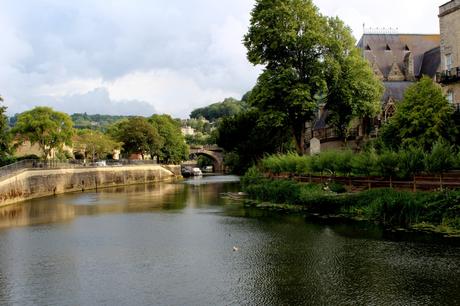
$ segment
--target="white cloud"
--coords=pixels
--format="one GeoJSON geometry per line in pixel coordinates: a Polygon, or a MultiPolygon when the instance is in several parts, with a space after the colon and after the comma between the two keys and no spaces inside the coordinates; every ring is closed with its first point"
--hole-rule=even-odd
{"type": "MultiPolygon", "coordinates": [[[[222,99],[229,96],[240,97],[253,86],[261,69],[247,63],[245,49],[241,42],[249,24],[250,13],[254,0],[138,0],[134,2],[127,0],[93,0],[68,1],[54,0],[18,0],[12,1],[0,0],[0,35],[2,42],[0,49],[0,92],[5,98],[10,113],[20,112],[39,104],[52,105],[64,111],[119,113],[148,115],[154,110],[184,117],[193,109],[222,99]]],[[[362,23],[374,27],[398,27],[401,32],[438,33],[438,6],[447,0],[351,0],[345,1],[315,0],[324,14],[337,15],[350,25],[357,39],[362,34],[362,23]]]]}

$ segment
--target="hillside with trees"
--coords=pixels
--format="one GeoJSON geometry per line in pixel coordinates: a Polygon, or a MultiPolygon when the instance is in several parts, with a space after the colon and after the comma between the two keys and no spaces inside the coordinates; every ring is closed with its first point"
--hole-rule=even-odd
{"type": "Polygon", "coordinates": [[[224,101],[212,104],[206,107],[196,109],[191,112],[190,118],[195,119],[204,118],[210,122],[214,122],[221,118],[235,115],[246,109],[248,107],[244,101],[240,101],[233,98],[228,98],[224,100],[224,101]]]}

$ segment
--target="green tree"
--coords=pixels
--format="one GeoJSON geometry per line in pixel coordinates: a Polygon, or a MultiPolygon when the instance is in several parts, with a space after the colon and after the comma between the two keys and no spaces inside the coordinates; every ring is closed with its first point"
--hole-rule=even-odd
{"type": "Polygon", "coordinates": [[[420,173],[420,172],[424,170],[424,151],[420,147],[410,146],[402,150],[398,153],[399,157],[399,162],[398,167],[401,172],[406,176],[413,176],[413,191],[416,192],[416,175],[420,173]]]}
{"type": "MultiPolygon", "coordinates": [[[[10,144],[11,139],[9,131],[8,119],[6,115],[5,116],[6,111],[6,107],[2,105],[0,105],[0,160],[3,160],[11,153],[10,150],[11,149],[10,144]]],[[[0,103],[4,102],[3,101],[3,99],[1,95],[0,97],[0,103]]]]}
{"type": "Polygon", "coordinates": [[[163,139],[164,143],[159,152],[158,156],[161,162],[166,163],[172,163],[176,164],[188,159],[189,152],[189,148],[186,142],[184,137],[181,132],[180,123],[176,121],[168,115],[154,115],[149,118],[149,122],[158,130],[158,132],[163,139]]]}
{"type": "Polygon", "coordinates": [[[65,113],[55,111],[51,108],[47,107],[35,107],[34,109],[25,112],[19,115],[16,123],[12,130],[13,135],[15,135],[20,142],[28,141],[32,144],[38,144],[43,153],[43,157],[46,161],[53,150],[58,150],[62,149],[63,145],[71,145],[73,130],[73,124],[71,118],[65,113]]]}
{"type": "Polygon", "coordinates": [[[115,135],[116,140],[123,143],[123,152],[130,154],[136,153],[141,154],[143,160],[146,153],[150,154],[152,158],[160,153],[164,140],[155,127],[151,125],[147,119],[142,117],[132,117],[118,123],[115,127],[111,129],[111,133],[115,135]]]}
{"type": "Polygon", "coordinates": [[[311,119],[315,113],[321,94],[327,91],[324,76],[324,59],[327,52],[327,22],[310,0],[257,0],[251,15],[251,22],[249,30],[244,38],[248,59],[253,65],[261,65],[265,68],[250,96],[249,103],[262,111],[269,112],[271,117],[288,127],[296,143],[298,153],[304,154],[305,123],[311,119]]]}
{"type": "Polygon", "coordinates": [[[368,188],[371,189],[371,184],[370,177],[371,175],[375,170],[377,163],[377,156],[374,150],[370,150],[369,152],[363,152],[354,156],[352,160],[353,173],[358,174],[363,174],[367,177],[368,183],[368,188]]]}
{"type": "Polygon", "coordinates": [[[212,104],[206,107],[196,109],[192,111],[190,117],[193,119],[205,118],[207,120],[214,122],[221,118],[235,115],[242,111],[244,107],[243,103],[233,98],[225,98],[224,101],[212,104]]]}
{"type": "Polygon", "coordinates": [[[440,183],[441,191],[443,188],[443,174],[454,167],[455,159],[455,155],[454,148],[450,144],[442,140],[438,140],[433,146],[430,152],[425,155],[425,169],[430,173],[434,174],[439,175],[440,179],[440,183]]]}
{"type": "Polygon", "coordinates": [[[388,177],[390,180],[390,188],[393,188],[393,179],[396,175],[399,169],[398,167],[399,163],[399,157],[397,153],[392,151],[386,150],[379,155],[378,154],[377,165],[378,169],[379,167],[380,172],[384,177],[388,177]]]}
{"type": "Polygon", "coordinates": [[[248,32],[244,39],[244,44],[248,50],[247,55],[250,62],[255,65],[261,65],[265,67],[249,97],[249,104],[270,115],[289,129],[296,143],[298,154],[304,154],[305,124],[313,118],[320,103],[325,103],[331,112],[330,121],[346,136],[352,119],[361,116],[373,116],[378,111],[379,99],[383,90],[366,61],[360,57],[349,29],[337,18],[325,18],[311,0],[257,0],[251,16],[251,24],[248,32]]]}
{"type": "Polygon", "coordinates": [[[341,137],[346,140],[349,135],[349,131],[353,120],[366,117],[372,118],[377,115],[380,109],[380,102],[383,91],[383,85],[376,77],[367,60],[362,57],[357,47],[354,39],[349,28],[338,18],[328,18],[329,30],[329,51],[325,61],[328,67],[326,74],[328,89],[326,108],[329,112],[328,123],[335,127],[341,137]]]}
{"type": "Polygon", "coordinates": [[[109,154],[113,153],[113,150],[120,149],[122,144],[114,140],[109,136],[101,132],[93,130],[77,130],[73,142],[74,146],[74,150],[76,150],[84,152],[85,157],[90,157],[93,161],[97,158],[101,159],[106,157],[109,154]]]}
{"type": "Polygon", "coordinates": [[[440,138],[450,142],[454,142],[456,131],[452,118],[453,112],[453,108],[449,103],[443,94],[442,89],[428,77],[423,77],[420,81],[408,88],[405,93],[404,98],[398,105],[395,114],[382,129],[381,136],[382,140],[387,146],[395,149],[401,147],[417,146],[426,150],[430,150],[434,142],[440,138]]]}
{"type": "Polygon", "coordinates": [[[224,118],[219,126],[216,141],[217,145],[225,150],[226,154],[225,159],[225,164],[231,168],[234,173],[243,173],[250,167],[266,154],[286,152],[292,148],[290,138],[285,130],[279,128],[271,122],[270,118],[265,118],[256,110],[253,109],[248,111],[240,113],[236,116],[224,118]]]}

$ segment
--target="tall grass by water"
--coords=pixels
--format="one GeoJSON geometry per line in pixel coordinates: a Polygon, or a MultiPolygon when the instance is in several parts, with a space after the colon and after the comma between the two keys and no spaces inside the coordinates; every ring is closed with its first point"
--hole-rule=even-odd
{"type": "Polygon", "coordinates": [[[429,152],[425,152],[420,149],[412,147],[402,150],[396,152],[392,151],[385,151],[378,153],[374,150],[367,151],[356,153],[349,150],[339,151],[329,151],[313,156],[300,156],[294,153],[268,156],[260,161],[259,168],[266,173],[276,174],[287,173],[297,175],[332,175],[355,176],[379,176],[391,179],[396,178],[410,178],[420,173],[440,175],[451,169],[460,169],[460,153],[457,153],[454,148],[443,142],[437,142],[429,152]]]}
{"type": "Polygon", "coordinates": [[[358,218],[377,221],[385,225],[408,228],[422,226],[443,231],[453,232],[460,231],[460,191],[428,192],[415,193],[395,190],[389,188],[372,190],[350,194],[340,194],[321,185],[300,183],[289,180],[276,180],[265,177],[257,168],[253,166],[242,179],[243,190],[247,193],[250,198],[258,201],[283,204],[290,204],[299,206],[307,212],[325,215],[339,215],[352,218],[358,218]]]}

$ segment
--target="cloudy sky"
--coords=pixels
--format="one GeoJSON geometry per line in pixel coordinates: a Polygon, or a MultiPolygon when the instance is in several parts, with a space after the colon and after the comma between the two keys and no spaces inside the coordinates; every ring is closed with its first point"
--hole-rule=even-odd
{"type": "MultiPolygon", "coordinates": [[[[48,105],[62,111],[113,114],[149,115],[153,113],[169,113],[176,117],[187,117],[192,109],[210,104],[231,96],[239,98],[254,85],[260,71],[247,62],[241,40],[248,27],[253,0],[76,0],[72,1],[54,0],[0,0],[0,93],[4,98],[10,114],[21,112],[37,105],[48,105]]],[[[439,6],[448,0],[314,0],[324,14],[340,16],[353,30],[358,39],[362,33],[363,22],[368,27],[386,27],[399,28],[400,33],[439,33],[437,13],[439,6]]]]}

